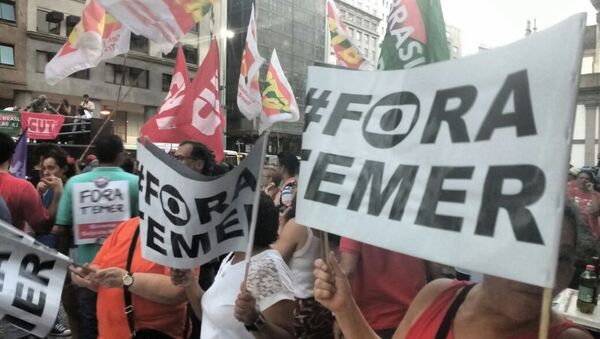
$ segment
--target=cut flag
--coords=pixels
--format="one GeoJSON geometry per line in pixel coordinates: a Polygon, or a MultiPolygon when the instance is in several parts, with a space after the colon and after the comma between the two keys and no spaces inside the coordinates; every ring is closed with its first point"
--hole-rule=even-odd
{"type": "Polygon", "coordinates": [[[152,116],[141,128],[140,133],[141,137],[148,137],[152,142],[173,143],[182,142],[180,133],[176,130],[177,122],[176,120],[182,106],[185,96],[190,85],[187,66],[184,54],[181,46],[179,46],[174,69],[168,94],[161,105],[156,115],[152,116]]]}
{"type": "Polygon", "coordinates": [[[331,44],[337,59],[338,65],[351,69],[368,70],[372,68],[371,64],[369,62],[352,43],[342,19],[333,0],[327,0],[327,22],[331,39],[331,44]]]}
{"type": "Polygon", "coordinates": [[[260,68],[265,60],[259,54],[257,43],[257,28],[256,26],[254,4],[252,6],[251,14],[247,32],[246,42],[246,46],[243,52],[240,71],[240,75],[238,83],[237,104],[240,111],[247,119],[251,120],[257,117],[260,113],[262,109],[261,95],[260,91],[259,80],[260,68]]]}
{"type": "Polygon", "coordinates": [[[381,48],[378,70],[407,69],[426,64],[449,59],[449,54],[445,26],[442,9],[439,0],[406,0],[394,2],[388,19],[388,25],[385,37],[382,43],[381,48]]]}
{"type": "Polygon", "coordinates": [[[84,8],[81,21],[75,26],[66,43],[45,67],[45,77],[48,84],[53,85],[70,75],[78,71],[94,67],[104,60],[129,51],[130,31],[124,27],[109,14],[94,0],[90,0],[84,8]]]}
{"type": "Polygon", "coordinates": [[[299,109],[291,87],[282,69],[275,49],[273,50],[266,79],[267,85],[262,95],[263,110],[262,111],[259,132],[260,133],[269,128],[273,124],[280,121],[289,121],[291,122],[299,120],[299,109]]]}
{"type": "Polygon", "coordinates": [[[98,0],[102,6],[133,32],[136,34],[144,36],[156,43],[160,51],[165,54],[169,53],[175,44],[183,38],[194,26],[199,21],[208,14],[217,0],[98,0]]]}
{"type": "Polygon", "coordinates": [[[15,152],[12,158],[10,166],[9,171],[12,174],[16,177],[26,179],[27,161],[27,129],[25,129],[20,136],[16,144],[15,152]]]}

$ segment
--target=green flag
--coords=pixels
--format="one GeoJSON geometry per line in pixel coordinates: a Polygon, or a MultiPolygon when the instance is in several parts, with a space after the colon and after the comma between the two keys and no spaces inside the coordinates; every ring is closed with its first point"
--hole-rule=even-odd
{"type": "Polygon", "coordinates": [[[388,25],[385,37],[381,45],[381,49],[378,69],[382,70],[403,69],[411,68],[426,64],[449,59],[449,53],[443,14],[439,0],[406,0],[402,1],[394,1],[388,19],[388,25]]]}

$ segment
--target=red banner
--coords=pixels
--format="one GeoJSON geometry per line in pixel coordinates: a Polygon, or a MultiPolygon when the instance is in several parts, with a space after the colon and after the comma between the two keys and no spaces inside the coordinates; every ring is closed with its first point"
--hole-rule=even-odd
{"type": "Polygon", "coordinates": [[[28,138],[43,140],[51,140],[56,139],[64,122],[65,116],[58,114],[49,114],[29,112],[21,112],[21,124],[22,130],[28,129],[28,138]]]}

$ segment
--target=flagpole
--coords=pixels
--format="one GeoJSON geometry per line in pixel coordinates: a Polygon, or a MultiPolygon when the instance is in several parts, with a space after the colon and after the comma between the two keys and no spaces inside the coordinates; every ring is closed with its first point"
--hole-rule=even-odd
{"type": "Polygon", "coordinates": [[[227,41],[229,32],[227,26],[228,0],[221,0],[220,19],[220,38],[221,46],[219,56],[220,74],[219,78],[220,94],[220,103],[224,121],[223,126],[223,145],[224,149],[227,149],[227,140],[226,136],[227,132],[227,117],[228,113],[226,107],[226,91],[227,93],[226,83],[227,41]]]}

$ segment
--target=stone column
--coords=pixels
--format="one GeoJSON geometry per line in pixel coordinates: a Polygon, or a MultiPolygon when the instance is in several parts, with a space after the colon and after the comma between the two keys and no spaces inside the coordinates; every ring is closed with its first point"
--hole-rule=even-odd
{"type": "MultiPolygon", "coordinates": [[[[593,65],[593,72],[595,73],[599,73],[600,71],[600,44],[597,42],[599,41],[598,37],[600,37],[600,24],[598,24],[600,21],[600,13],[596,13],[596,23],[597,21],[596,30],[596,48],[593,65]]],[[[595,8],[597,12],[600,11],[600,0],[590,0],[590,1],[595,8]]]]}
{"type": "Polygon", "coordinates": [[[597,117],[597,110],[598,106],[586,106],[585,131],[585,147],[584,166],[591,166],[595,165],[596,161],[596,153],[595,149],[596,143],[596,133],[597,127],[596,123],[597,117]]]}

